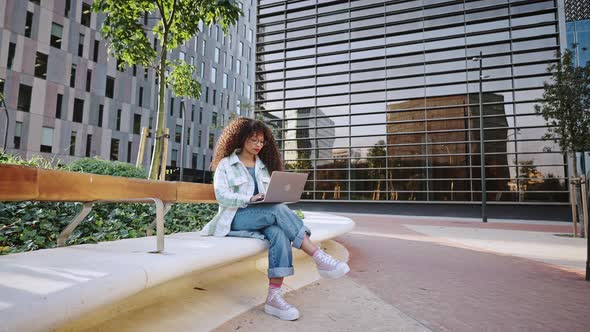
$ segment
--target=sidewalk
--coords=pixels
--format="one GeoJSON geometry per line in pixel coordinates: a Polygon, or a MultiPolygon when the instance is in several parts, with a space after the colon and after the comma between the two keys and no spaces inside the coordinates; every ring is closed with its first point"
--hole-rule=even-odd
{"type": "Polygon", "coordinates": [[[298,306],[302,317],[296,322],[284,322],[264,314],[260,306],[225,323],[217,331],[325,330],[330,331],[520,331],[524,330],[545,331],[590,331],[590,317],[586,314],[590,303],[590,283],[583,280],[585,258],[585,240],[554,236],[572,231],[569,223],[492,220],[486,224],[474,220],[443,218],[436,219],[375,215],[343,214],[355,220],[357,226],[353,232],[336,239],[349,250],[351,271],[348,276],[339,280],[323,280],[287,295],[287,300],[298,306]]]}

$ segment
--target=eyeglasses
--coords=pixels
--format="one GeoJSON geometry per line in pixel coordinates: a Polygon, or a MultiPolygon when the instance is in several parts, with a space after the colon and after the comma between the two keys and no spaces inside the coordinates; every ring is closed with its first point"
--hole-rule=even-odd
{"type": "Polygon", "coordinates": [[[256,138],[249,138],[248,141],[254,145],[259,145],[257,144],[264,145],[265,143],[265,142],[256,138]]]}

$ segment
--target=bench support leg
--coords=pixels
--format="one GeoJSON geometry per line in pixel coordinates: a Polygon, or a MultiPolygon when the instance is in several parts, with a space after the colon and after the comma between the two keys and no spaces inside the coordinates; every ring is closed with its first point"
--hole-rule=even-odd
{"type": "Polygon", "coordinates": [[[64,230],[60,234],[58,238],[57,243],[58,247],[61,247],[65,246],[66,241],[71,234],[84,218],[89,214],[93,207],[94,202],[85,202],[82,209],[80,212],[64,230]]]}
{"type": "Polygon", "coordinates": [[[164,218],[166,213],[170,210],[171,204],[169,203],[164,204],[160,199],[152,198],[156,206],[156,217],[154,221],[147,229],[147,235],[150,236],[153,234],[153,225],[155,224],[156,228],[157,240],[157,250],[153,253],[160,253],[164,251],[164,235],[165,231],[164,226],[164,218]]]}

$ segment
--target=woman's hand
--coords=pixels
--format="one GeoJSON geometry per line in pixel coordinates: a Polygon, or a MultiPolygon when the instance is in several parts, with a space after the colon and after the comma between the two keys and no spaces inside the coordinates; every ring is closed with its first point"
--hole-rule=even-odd
{"type": "Polygon", "coordinates": [[[250,202],[254,202],[261,201],[264,199],[264,194],[262,193],[258,193],[260,194],[255,195],[250,198],[250,202]]]}

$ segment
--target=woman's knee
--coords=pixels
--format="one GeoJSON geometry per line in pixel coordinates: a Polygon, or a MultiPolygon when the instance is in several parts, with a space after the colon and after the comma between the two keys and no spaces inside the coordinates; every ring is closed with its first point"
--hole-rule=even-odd
{"type": "Polygon", "coordinates": [[[278,242],[290,242],[287,236],[283,230],[279,226],[273,225],[265,228],[263,231],[264,234],[271,243],[278,242]]]}

